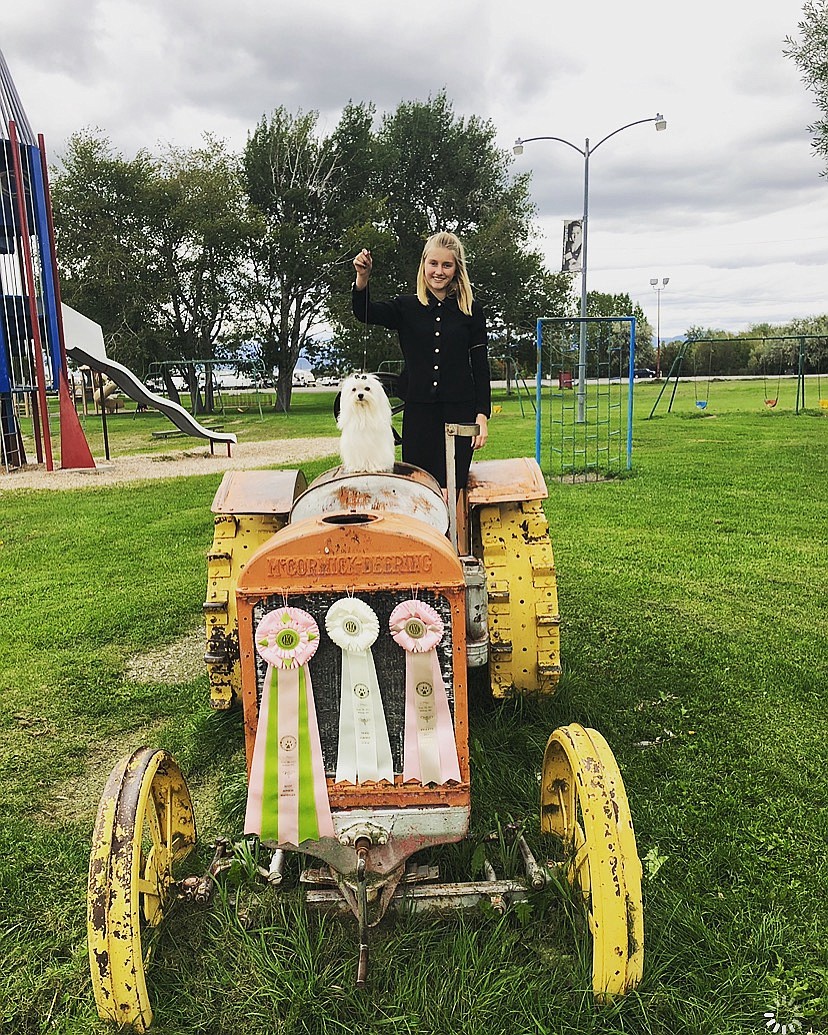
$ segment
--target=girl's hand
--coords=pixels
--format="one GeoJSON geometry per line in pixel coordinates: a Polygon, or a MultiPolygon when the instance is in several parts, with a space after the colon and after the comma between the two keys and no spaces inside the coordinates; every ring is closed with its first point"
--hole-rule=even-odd
{"type": "Polygon", "coordinates": [[[354,258],[353,263],[356,273],[356,278],[355,282],[357,290],[363,290],[367,287],[370,277],[373,263],[370,251],[367,249],[362,249],[354,258]]]}
{"type": "Polygon", "coordinates": [[[478,414],[475,421],[480,428],[480,433],[472,439],[472,444],[473,450],[482,449],[486,444],[488,437],[488,418],[482,414],[478,414]]]}

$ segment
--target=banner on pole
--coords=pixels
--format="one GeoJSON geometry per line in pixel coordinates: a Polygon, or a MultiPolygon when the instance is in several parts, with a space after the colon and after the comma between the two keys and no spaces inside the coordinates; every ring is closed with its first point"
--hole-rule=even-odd
{"type": "Polygon", "coordinates": [[[581,219],[564,220],[563,229],[562,272],[577,273],[582,271],[582,262],[581,257],[583,224],[581,219]]]}

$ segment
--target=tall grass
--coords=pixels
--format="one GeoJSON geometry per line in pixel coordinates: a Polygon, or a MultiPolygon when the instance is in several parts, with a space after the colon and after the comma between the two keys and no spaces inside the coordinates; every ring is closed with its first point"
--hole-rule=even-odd
{"type": "MultiPolygon", "coordinates": [[[[355,924],[309,913],[292,890],[277,896],[236,872],[208,912],[181,905],[159,939],[149,977],[158,1031],[170,1035],[238,1030],[246,1033],[433,1032],[713,1033],[762,1032],[765,1014],[781,998],[798,1006],[815,1033],[828,1024],[828,865],[826,861],[828,638],[824,608],[828,582],[828,421],[821,409],[794,416],[790,407],[765,408],[760,385],[713,383],[703,417],[690,396],[670,414],[646,421],[653,385],[637,391],[634,466],[632,477],[584,484],[551,483],[548,510],[556,554],[563,625],[564,678],[555,699],[472,707],[473,829],[477,838],[510,816],[524,819],[537,848],[537,773],[547,735],[555,725],[576,720],[601,729],[615,751],[625,777],[645,871],[646,968],[639,991],[601,1010],[591,1004],[587,956],[566,900],[550,890],[536,897],[528,914],[390,918],[373,937],[370,993],[354,991],[355,924]]],[[[174,683],[126,677],[129,656],[175,639],[198,625],[216,476],[66,492],[0,493],[0,914],[0,1032],[104,1032],[94,1015],[86,959],[84,908],[86,858],[97,799],[112,762],[142,741],[173,749],[194,786],[203,839],[239,832],[238,808],[245,784],[238,717],[209,711],[205,676],[174,683]]],[[[534,453],[534,424],[512,396],[493,419],[490,456],[534,453]]],[[[473,842],[439,852],[440,865],[453,877],[471,874],[473,842]]]]}

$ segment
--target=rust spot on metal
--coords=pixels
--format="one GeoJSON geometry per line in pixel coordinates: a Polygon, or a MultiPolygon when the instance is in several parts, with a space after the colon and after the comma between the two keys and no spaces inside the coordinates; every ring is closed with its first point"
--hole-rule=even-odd
{"type": "Polygon", "coordinates": [[[376,509],[378,501],[368,492],[360,492],[351,486],[343,485],[335,489],[335,496],[343,510],[353,510],[376,509]]]}

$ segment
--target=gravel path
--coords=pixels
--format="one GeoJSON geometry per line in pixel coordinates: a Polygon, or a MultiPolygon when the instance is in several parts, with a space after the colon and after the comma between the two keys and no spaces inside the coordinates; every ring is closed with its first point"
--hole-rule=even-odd
{"type": "Polygon", "coordinates": [[[0,493],[17,489],[47,489],[60,490],[119,484],[132,481],[195,475],[287,464],[295,464],[338,454],[338,437],[248,442],[241,442],[232,447],[232,457],[227,457],[225,445],[216,443],[214,455],[210,453],[209,447],[171,451],[158,454],[133,455],[116,458],[108,462],[96,457],[96,469],[46,471],[45,465],[28,465],[24,468],[7,472],[0,466],[0,493]]]}

